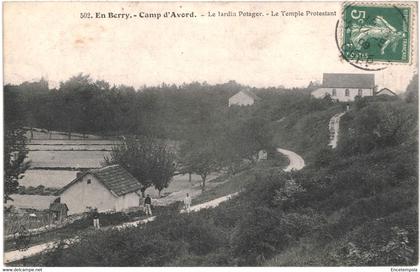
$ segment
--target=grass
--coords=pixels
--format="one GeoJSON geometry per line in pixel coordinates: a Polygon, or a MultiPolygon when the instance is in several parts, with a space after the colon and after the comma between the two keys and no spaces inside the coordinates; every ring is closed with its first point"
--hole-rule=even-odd
{"type": "Polygon", "coordinates": [[[251,171],[246,170],[242,172],[227,178],[227,181],[215,187],[210,190],[205,191],[197,197],[192,200],[192,205],[196,205],[230,194],[240,191],[242,189],[254,179],[253,175],[251,175],[251,171]]]}
{"type": "Polygon", "coordinates": [[[326,262],[324,249],[316,245],[316,241],[312,239],[305,238],[301,238],[297,244],[289,247],[283,252],[264,262],[262,266],[323,266],[326,262]]]}
{"type": "Polygon", "coordinates": [[[253,173],[254,169],[258,169],[264,167],[275,167],[284,168],[288,163],[288,159],[283,155],[279,154],[275,156],[275,160],[260,161],[253,167],[231,176],[227,175],[223,175],[218,178],[209,182],[218,182],[222,183],[209,190],[205,191],[197,197],[192,200],[192,205],[196,205],[224,196],[241,191],[249,184],[255,180],[255,177],[253,173]]]}

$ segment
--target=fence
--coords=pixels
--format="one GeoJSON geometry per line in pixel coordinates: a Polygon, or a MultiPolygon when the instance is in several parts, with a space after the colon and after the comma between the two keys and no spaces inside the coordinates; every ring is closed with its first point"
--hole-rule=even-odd
{"type": "Polygon", "coordinates": [[[54,218],[52,213],[46,212],[37,212],[33,213],[26,213],[22,214],[16,213],[4,213],[4,231],[5,235],[13,234],[20,230],[22,226],[27,230],[41,228],[54,223],[54,218]],[[29,216],[34,215],[36,216],[29,216]]]}

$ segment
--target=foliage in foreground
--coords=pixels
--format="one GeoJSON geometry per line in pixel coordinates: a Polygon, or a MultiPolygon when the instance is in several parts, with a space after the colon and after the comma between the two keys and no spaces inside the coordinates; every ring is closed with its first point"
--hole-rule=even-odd
{"type": "MultiPolygon", "coordinates": [[[[283,103],[279,107],[275,101],[250,113],[274,122],[279,129],[277,140],[296,151],[306,151],[311,159],[307,167],[298,173],[287,175],[272,168],[264,168],[253,172],[254,177],[241,195],[215,209],[187,215],[180,215],[175,211],[160,215],[158,219],[140,228],[135,228],[118,232],[106,231],[84,236],[80,244],[47,253],[36,260],[37,265],[58,266],[198,266],[297,265],[390,265],[415,265],[418,258],[418,201],[417,104],[416,100],[383,99],[379,97],[365,98],[356,102],[340,123],[340,138],[337,150],[325,148],[328,141],[328,119],[342,108],[328,101],[314,99],[301,94],[286,94],[278,98],[283,103]]],[[[221,123],[211,105],[203,103],[196,108],[189,121],[199,127],[201,123],[221,123]]],[[[150,99],[148,106],[160,100],[149,93],[141,97],[150,99]]],[[[243,110],[237,114],[249,118],[243,110]]],[[[192,135],[193,130],[186,130],[192,135]]],[[[205,126],[210,130],[214,127],[205,126]]]]}
{"type": "Polygon", "coordinates": [[[249,173],[255,177],[239,196],[217,208],[187,215],[178,215],[173,211],[160,216],[157,220],[142,227],[116,232],[101,232],[83,237],[82,242],[67,249],[59,249],[43,256],[39,261],[41,265],[68,266],[244,266],[267,265],[345,265],[349,266],[368,265],[416,265],[418,257],[417,162],[417,135],[415,107],[405,102],[397,101],[368,101],[364,106],[354,109],[343,121],[343,134],[337,150],[323,151],[319,153],[322,163],[311,164],[299,173],[284,174],[276,167],[262,168],[249,173]],[[369,122],[369,117],[375,119],[374,126],[366,127],[362,124],[369,122]],[[389,108],[393,113],[393,117],[381,111],[389,108]],[[401,125],[400,120],[410,120],[401,125]],[[379,114],[364,114],[373,111],[379,114]],[[398,139],[392,139],[393,135],[398,135],[398,139]]]}

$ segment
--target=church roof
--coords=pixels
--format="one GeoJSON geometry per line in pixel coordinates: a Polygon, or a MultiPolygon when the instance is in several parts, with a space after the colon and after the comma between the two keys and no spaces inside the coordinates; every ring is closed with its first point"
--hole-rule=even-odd
{"type": "Polygon", "coordinates": [[[322,87],[339,88],[374,88],[375,84],[374,74],[364,74],[342,73],[323,73],[323,80],[322,87]]]}

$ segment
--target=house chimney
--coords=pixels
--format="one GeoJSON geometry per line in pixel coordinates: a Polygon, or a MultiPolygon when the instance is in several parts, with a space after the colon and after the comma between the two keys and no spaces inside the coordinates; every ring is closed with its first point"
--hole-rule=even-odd
{"type": "Polygon", "coordinates": [[[82,176],[83,172],[79,171],[81,172],[77,172],[76,174],[76,178],[80,178],[82,176]]]}

